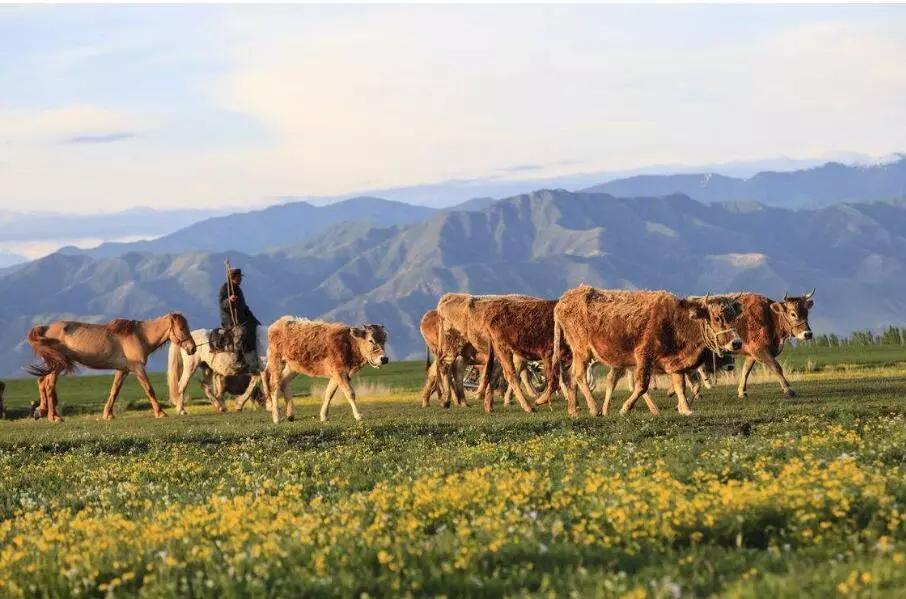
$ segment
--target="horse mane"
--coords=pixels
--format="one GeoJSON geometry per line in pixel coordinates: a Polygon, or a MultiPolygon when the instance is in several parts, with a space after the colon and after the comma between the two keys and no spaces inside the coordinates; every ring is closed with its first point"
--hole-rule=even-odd
{"type": "Polygon", "coordinates": [[[108,333],[120,336],[126,336],[134,334],[139,327],[140,321],[127,319],[114,319],[105,324],[105,329],[108,333]]]}

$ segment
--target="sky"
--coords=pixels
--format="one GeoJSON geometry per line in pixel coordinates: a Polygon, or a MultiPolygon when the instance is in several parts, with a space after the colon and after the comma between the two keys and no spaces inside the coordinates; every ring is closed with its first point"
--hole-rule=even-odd
{"type": "Polygon", "coordinates": [[[708,164],[782,156],[811,158],[849,152],[880,156],[906,150],[906,83],[901,64],[906,52],[906,6],[452,6],[46,6],[0,6],[0,210],[92,212],[147,206],[161,208],[250,207],[288,196],[309,197],[468,178],[541,178],[573,173],[625,170],[655,164],[708,164]]]}

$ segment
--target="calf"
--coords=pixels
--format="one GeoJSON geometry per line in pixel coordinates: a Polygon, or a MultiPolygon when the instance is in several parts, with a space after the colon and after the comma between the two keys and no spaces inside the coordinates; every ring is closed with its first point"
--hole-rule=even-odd
{"type": "Polygon", "coordinates": [[[789,398],[794,397],[795,393],[790,386],[776,357],[783,349],[786,340],[794,337],[802,341],[812,339],[812,333],[808,320],[810,310],[814,304],[813,298],[815,290],[803,296],[791,297],[785,295],[783,300],[776,302],[764,296],[752,293],[742,293],[739,298],[742,308],[735,325],[743,344],[741,352],[746,358],[741,369],[737,395],[741,398],[748,397],[746,388],[748,377],[756,362],[760,362],[768,367],[779,379],[784,395],[789,398]]]}
{"type": "Polygon", "coordinates": [[[389,363],[384,348],[387,338],[383,325],[371,324],[361,327],[353,327],[340,323],[331,323],[288,316],[283,316],[268,328],[268,361],[266,371],[267,383],[266,388],[270,390],[272,417],[275,423],[279,421],[278,400],[282,394],[286,404],[286,416],[289,421],[294,419],[292,396],[288,391],[291,382],[299,373],[329,379],[320,413],[320,421],[327,421],[331,401],[337,389],[341,389],[346,397],[356,420],[361,420],[361,415],[355,403],[355,392],[350,383],[350,376],[366,365],[376,368],[389,363]]]}
{"type": "MultiPolygon", "coordinates": [[[[732,298],[723,297],[682,299],[664,291],[616,291],[600,290],[584,285],[565,292],[555,306],[554,353],[558,355],[562,337],[572,350],[572,381],[583,391],[591,415],[597,415],[597,406],[584,376],[589,360],[593,359],[616,368],[636,368],[634,389],[621,408],[621,414],[629,411],[638,399],[646,394],[652,374],[659,372],[671,374],[678,399],[678,411],[683,415],[692,414],[685,396],[685,374],[701,365],[708,348],[717,353],[739,350],[743,344],[732,325],[738,313],[738,306],[732,298]]],[[[576,396],[574,385],[566,385],[568,409],[571,416],[576,416],[576,396]]],[[[656,407],[649,402],[649,409],[656,413],[656,407]]]]}

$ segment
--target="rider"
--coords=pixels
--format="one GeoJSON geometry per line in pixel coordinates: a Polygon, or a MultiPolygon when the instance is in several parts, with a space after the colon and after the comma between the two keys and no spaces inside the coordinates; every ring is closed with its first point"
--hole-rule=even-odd
{"type": "Polygon", "coordinates": [[[262,323],[255,317],[245,300],[244,295],[240,287],[242,280],[242,271],[238,268],[234,268],[229,271],[230,282],[224,283],[219,292],[219,299],[221,324],[225,329],[234,326],[233,315],[236,314],[236,322],[243,330],[243,351],[250,370],[258,370],[257,331],[257,326],[262,323]]]}

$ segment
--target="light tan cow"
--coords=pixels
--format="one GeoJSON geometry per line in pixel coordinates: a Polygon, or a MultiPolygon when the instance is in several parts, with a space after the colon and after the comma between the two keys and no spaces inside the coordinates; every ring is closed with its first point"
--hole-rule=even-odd
{"type": "Polygon", "coordinates": [[[361,415],[355,403],[356,395],[350,383],[350,376],[366,365],[376,368],[389,363],[384,348],[387,338],[383,325],[371,324],[361,327],[353,327],[347,324],[316,321],[285,315],[268,328],[268,361],[266,370],[267,388],[270,393],[272,417],[275,423],[279,421],[278,399],[282,394],[286,405],[286,416],[289,421],[294,419],[292,394],[288,393],[290,383],[300,373],[310,376],[327,378],[328,382],[320,412],[320,421],[327,421],[331,401],[338,388],[342,390],[348,401],[356,420],[361,420],[361,415]]]}

